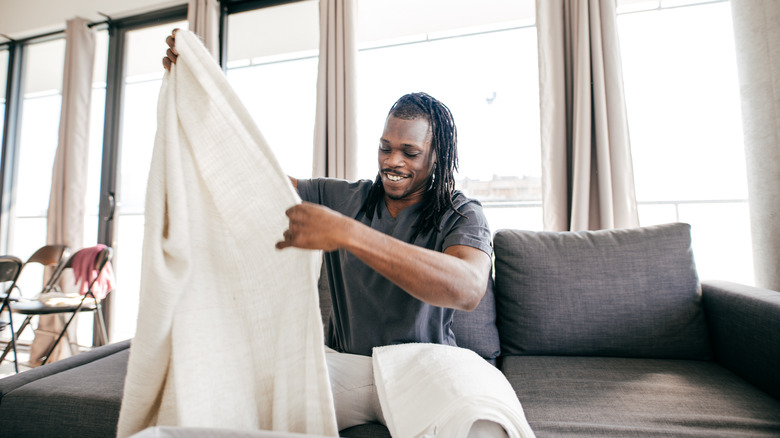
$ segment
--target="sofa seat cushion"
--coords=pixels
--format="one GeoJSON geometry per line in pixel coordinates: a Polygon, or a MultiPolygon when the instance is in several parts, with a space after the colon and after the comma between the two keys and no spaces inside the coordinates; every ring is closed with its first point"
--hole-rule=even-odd
{"type": "Polygon", "coordinates": [[[2,379],[0,383],[0,415],[3,430],[15,437],[71,436],[76,437],[109,437],[115,434],[122,397],[129,352],[127,341],[120,344],[110,345],[57,362],[2,379]]]}
{"type": "Polygon", "coordinates": [[[538,437],[631,436],[759,437],[780,435],[780,401],[761,391],[715,362],[686,360],[549,356],[510,356],[503,358],[501,367],[517,394],[528,420],[538,437]]]}
{"type": "Polygon", "coordinates": [[[499,230],[494,237],[498,325],[503,355],[567,355],[691,359],[709,359],[711,355],[708,332],[701,304],[701,290],[691,248],[690,225],[676,223],[641,228],[572,232],[539,232],[515,230],[499,230]]]}

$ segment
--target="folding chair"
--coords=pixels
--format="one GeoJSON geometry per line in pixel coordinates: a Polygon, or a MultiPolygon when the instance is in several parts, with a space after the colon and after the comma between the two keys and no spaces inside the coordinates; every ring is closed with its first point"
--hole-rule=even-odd
{"type": "MultiPolygon", "coordinates": [[[[34,296],[24,296],[21,292],[19,297],[11,296],[10,289],[8,294],[9,308],[13,313],[17,313],[18,302],[25,299],[32,300],[36,299],[41,294],[52,291],[58,282],[66,261],[70,253],[69,248],[65,245],[47,245],[40,248],[33,253],[23,265],[20,274],[26,266],[33,264],[39,264],[45,268],[53,268],[53,271],[39,293],[34,296]]],[[[15,355],[15,342],[30,322],[32,315],[28,315],[17,331],[11,333],[12,343],[7,346],[0,358],[0,364],[4,360],[8,353],[11,346],[13,346],[15,355]]]]}
{"type": "MultiPolygon", "coordinates": [[[[41,365],[46,364],[54,350],[65,335],[72,321],[79,312],[94,312],[98,330],[99,344],[103,345],[107,343],[107,333],[102,312],[101,300],[95,296],[93,288],[103,270],[111,259],[113,251],[110,247],[103,247],[95,257],[93,278],[89,281],[86,293],[83,294],[76,304],[48,305],[38,300],[25,302],[19,301],[11,304],[11,308],[14,313],[26,315],[25,319],[17,333],[17,338],[23,329],[27,327],[34,316],[61,314],[71,314],[56,339],[42,359],[41,365]]],[[[73,268],[74,260],[84,255],[83,251],[91,250],[91,248],[85,248],[74,253],[57,271],[58,279],[66,269],[73,268]]],[[[0,360],[4,358],[5,352],[0,360]]]]}
{"type": "Polygon", "coordinates": [[[0,282],[5,283],[10,282],[4,293],[2,304],[0,307],[0,316],[6,308],[8,311],[9,322],[0,322],[0,331],[4,330],[6,327],[10,327],[11,339],[9,344],[6,348],[2,358],[4,358],[9,348],[13,348],[14,358],[14,369],[18,374],[18,359],[16,347],[15,336],[13,326],[13,321],[10,304],[11,298],[11,293],[16,284],[23,267],[22,261],[18,258],[13,256],[0,256],[0,282]]]}

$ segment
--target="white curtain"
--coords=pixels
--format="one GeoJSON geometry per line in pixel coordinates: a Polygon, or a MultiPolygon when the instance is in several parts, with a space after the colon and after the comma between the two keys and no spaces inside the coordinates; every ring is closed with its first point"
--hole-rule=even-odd
{"type": "Polygon", "coordinates": [[[220,13],[218,0],[189,0],[188,7],[188,18],[189,30],[196,34],[201,40],[214,59],[218,61],[219,53],[219,19],[220,13]]]}
{"type": "Polygon", "coordinates": [[[639,226],[623,86],[615,7],[613,0],[536,0],[539,59],[544,227],[552,231],[620,228],[639,226]]]}
{"type": "Polygon", "coordinates": [[[780,21],[780,3],[776,0],[731,0],[741,99],[745,153],[747,168],[755,278],[757,286],[780,291],[780,86],[780,29],[777,25],[780,21]]]}
{"type": "MultiPolygon", "coordinates": [[[[47,221],[47,244],[65,244],[74,252],[83,247],[86,199],[92,81],[96,38],[95,32],[87,26],[87,21],[81,18],[75,18],[67,21],[66,32],[66,51],[58,145],[54,161],[47,221]]],[[[31,349],[30,364],[37,365],[53,343],[64,324],[58,315],[41,316],[31,349]]],[[[64,338],[58,345],[48,362],[70,356],[70,347],[64,338]]],[[[75,342],[75,331],[69,329],[71,341],[75,342]]]]}
{"type": "Polygon", "coordinates": [[[316,112],[313,175],[333,177],[354,180],[357,176],[357,168],[356,153],[357,149],[356,108],[356,60],[357,56],[356,41],[356,19],[357,9],[356,0],[320,0],[320,31],[319,66],[317,88],[317,107],[316,112]]]}

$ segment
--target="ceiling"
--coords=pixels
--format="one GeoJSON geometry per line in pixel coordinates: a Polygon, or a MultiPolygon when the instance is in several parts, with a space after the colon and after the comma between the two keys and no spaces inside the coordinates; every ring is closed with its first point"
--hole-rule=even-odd
{"type": "Polygon", "coordinates": [[[120,18],[167,7],[186,3],[186,0],[23,0],[0,0],[0,35],[0,42],[7,41],[7,37],[14,39],[22,39],[51,32],[64,30],[66,20],[78,16],[94,22],[102,21],[106,19],[101,13],[114,18],[120,18]]]}

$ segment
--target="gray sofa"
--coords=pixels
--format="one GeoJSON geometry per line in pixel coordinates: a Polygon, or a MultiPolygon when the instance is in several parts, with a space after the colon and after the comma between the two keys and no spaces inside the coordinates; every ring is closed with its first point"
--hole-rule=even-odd
{"type": "MultiPolygon", "coordinates": [[[[633,229],[572,233],[555,233],[503,230],[495,234],[495,294],[491,289],[475,312],[456,314],[454,331],[460,344],[495,362],[515,389],[529,422],[538,437],[573,436],[665,436],[738,437],[780,436],[780,293],[726,282],[699,282],[691,250],[690,228],[683,223],[633,229]]],[[[19,437],[64,436],[112,437],[117,420],[129,349],[127,340],[0,380],[0,435],[19,437]]],[[[340,431],[343,437],[389,437],[387,429],[374,423],[340,431]]],[[[329,313],[327,290],[320,293],[324,317],[329,313]]]]}

